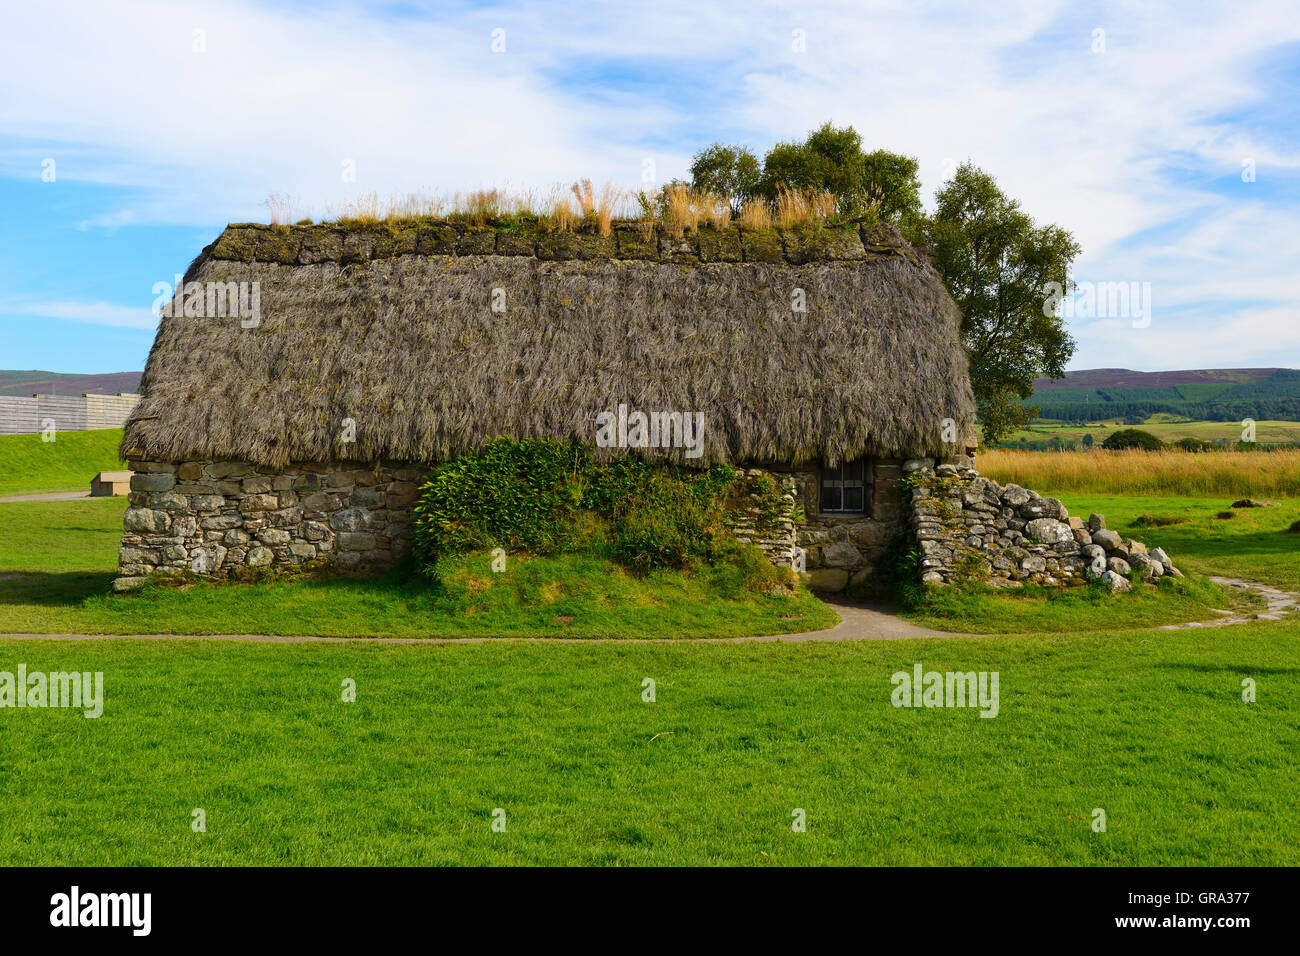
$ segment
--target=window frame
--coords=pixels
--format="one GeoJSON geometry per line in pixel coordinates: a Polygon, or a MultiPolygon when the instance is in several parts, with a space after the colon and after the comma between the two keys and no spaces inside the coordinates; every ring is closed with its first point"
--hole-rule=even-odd
{"type": "Polygon", "coordinates": [[[874,480],[871,460],[865,456],[849,461],[843,461],[834,467],[823,466],[818,469],[818,513],[834,517],[870,517],[872,513],[874,480]],[[862,496],[861,509],[844,509],[845,490],[860,488],[862,496]],[[828,488],[838,492],[839,509],[828,507],[828,488]]]}

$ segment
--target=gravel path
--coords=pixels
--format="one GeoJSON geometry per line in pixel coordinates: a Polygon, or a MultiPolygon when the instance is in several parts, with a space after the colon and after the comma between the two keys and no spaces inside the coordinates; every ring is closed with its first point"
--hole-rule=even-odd
{"type": "Polygon", "coordinates": [[[90,491],[73,491],[69,492],[54,492],[24,495],[0,497],[0,503],[30,501],[48,501],[81,499],[90,497],[90,491]]]}
{"type": "MultiPolygon", "coordinates": [[[[170,634],[52,634],[0,633],[0,639],[90,640],[116,639],[139,640],[170,640],[193,639],[277,643],[318,643],[363,641],[401,644],[424,643],[464,644],[508,640],[537,641],[555,643],[713,643],[830,642],[955,637],[998,637],[994,634],[965,634],[935,630],[908,623],[884,605],[852,601],[828,595],[822,599],[840,615],[840,623],[830,628],[800,633],[724,638],[675,638],[653,639],[534,637],[530,638],[365,638],[247,634],[186,635],[170,634]]],[[[1222,617],[1213,620],[1161,626],[1158,630],[1217,627],[1257,620],[1279,621],[1300,608],[1300,594],[1284,591],[1262,583],[1223,577],[1211,577],[1216,583],[1242,590],[1255,590],[1268,601],[1266,611],[1242,613],[1219,611],[1222,617]]]]}

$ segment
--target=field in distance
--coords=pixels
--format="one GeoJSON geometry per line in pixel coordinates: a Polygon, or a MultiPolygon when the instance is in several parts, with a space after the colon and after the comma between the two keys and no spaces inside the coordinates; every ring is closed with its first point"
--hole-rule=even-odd
{"type": "MultiPolygon", "coordinates": [[[[1095,444],[1100,445],[1110,433],[1123,428],[1138,428],[1151,433],[1169,444],[1183,438],[1194,438],[1206,441],[1240,442],[1244,426],[1239,422],[1196,421],[1180,420],[1174,415],[1160,414],[1138,425],[1125,424],[1123,418],[1110,418],[1088,423],[1072,423],[1042,420],[1013,433],[1001,443],[1003,447],[1049,441],[1054,438],[1068,444],[1080,444],[1085,434],[1091,434],[1095,444]]],[[[1300,421],[1256,421],[1255,426],[1255,440],[1262,444],[1285,444],[1300,443],[1300,421]]]]}

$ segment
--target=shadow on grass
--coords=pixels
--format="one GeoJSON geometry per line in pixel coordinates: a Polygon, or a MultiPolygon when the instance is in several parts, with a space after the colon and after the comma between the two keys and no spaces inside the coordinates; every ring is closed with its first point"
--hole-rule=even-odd
{"type": "Polygon", "coordinates": [[[89,598],[105,596],[111,593],[111,585],[117,573],[111,572],[15,572],[20,576],[9,578],[0,578],[0,604],[59,607],[79,606],[89,598]]]}
{"type": "Polygon", "coordinates": [[[1300,674],[1300,667],[1271,667],[1248,664],[1234,665],[1185,662],[1160,662],[1153,666],[1162,669],[1208,673],[1220,672],[1253,676],[1258,674],[1269,675],[1281,675],[1300,674]]]}

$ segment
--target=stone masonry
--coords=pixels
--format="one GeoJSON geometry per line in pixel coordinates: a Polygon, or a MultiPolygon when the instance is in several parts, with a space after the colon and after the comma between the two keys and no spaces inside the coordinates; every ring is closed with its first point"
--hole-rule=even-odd
{"type": "Polygon", "coordinates": [[[920,557],[921,582],[939,587],[974,578],[996,587],[1017,588],[1029,583],[1045,586],[1079,585],[1094,577],[1101,578],[1112,591],[1128,591],[1133,571],[1139,580],[1151,582],[1166,574],[1183,577],[1162,548],[1153,549],[1106,528],[1104,516],[1092,514],[1087,521],[1071,516],[1061,502],[1015,485],[1003,485],[977,474],[973,467],[918,458],[902,465],[910,477],[909,527],[920,557]]]}
{"type": "Polygon", "coordinates": [[[815,590],[835,592],[864,581],[877,566],[892,535],[902,527],[902,501],[898,482],[903,477],[902,462],[893,458],[873,461],[872,470],[873,485],[871,511],[864,515],[823,514],[819,508],[819,471],[814,467],[785,471],[781,477],[794,484],[794,497],[805,519],[795,526],[795,546],[803,552],[804,569],[800,574],[801,583],[815,590]]]}
{"type": "Polygon", "coordinates": [[[226,577],[263,568],[331,568],[346,572],[372,571],[389,566],[409,547],[409,518],[425,469],[399,465],[374,466],[345,462],[292,465],[272,473],[243,462],[193,461],[178,463],[131,461],[133,474],[114,591],[127,591],[140,587],[152,576],[184,576],[191,574],[226,577]]]}

